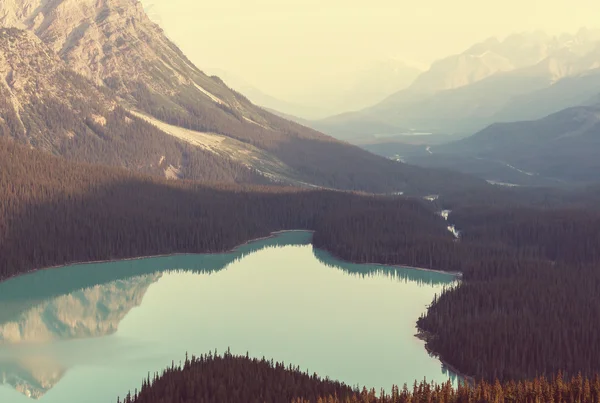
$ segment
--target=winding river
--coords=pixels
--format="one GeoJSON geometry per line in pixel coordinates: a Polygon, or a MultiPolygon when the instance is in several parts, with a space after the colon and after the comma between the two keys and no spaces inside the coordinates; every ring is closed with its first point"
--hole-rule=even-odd
{"type": "Polygon", "coordinates": [[[311,245],[311,234],[307,232],[287,232],[244,245],[229,253],[202,255],[182,255],[70,266],[40,271],[0,283],[0,401],[10,403],[30,402],[32,398],[49,403],[67,402],[108,403],[140,386],[144,377],[183,359],[186,352],[197,355],[215,350],[265,357],[294,364],[313,372],[354,385],[389,389],[392,384],[412,383],[424,379],[440,382],[457,378],[426,352],[423,342],[415,337],[415,322],[436,294],[456,280],[452,275],[405,268],[352,264],[338,260],[311,245]]]}

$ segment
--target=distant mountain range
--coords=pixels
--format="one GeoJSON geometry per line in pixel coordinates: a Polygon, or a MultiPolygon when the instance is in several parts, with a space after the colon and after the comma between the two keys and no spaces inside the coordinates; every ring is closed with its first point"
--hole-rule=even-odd
{"type": "Polygon", "coordinates": [[[217,76],[222,79],[227,86],[243,94],[253,103],[281,116],[293,116],[295,121],[299,123],[303,119],[316,119],[324,117],[328,115],[328,111],[315,106],[309,106],[283,100],[264,92],[244,79],[235,74],[223,69],[217,68],[209,68],[206,73],[217,76]]]}
{"type": "Polygon", "coordinates": [[[440,134],[471,134],[494,122],[524,119],[537,119],[566,107],[584,104],[600,91],[596,84],[600,81],[600,32],[583,29],[574,35],[550,36],[540,32],[511,35],[502,41],[492,38],[473,46],[462,53],[445,58],[434,63],[430,69],[419,76],[410,87],[394,94],[380,103],[357,112],[333,117],[312,123],[313,127],[344,139],[358,139],[355,128],[361,122],[378,122],[371,130],[366,129],[359,135],[364,138],[378,133],[382,125],[390,127],[387,132],[399,134],[409,129],[440,134]]]}
{"type": "Polygon", "coordinates": [[[540,120],[495,124],[469,138],[450,144],[432,148],[433,152],[439,152],[461,156],[501,162],[526,176],[539,176],[569,183],[578,182],[597,182],[600,178],[600,160],[597,155],[600,148],[600,105],[573,107],[556,113],[540,120]]]}
{"type": "Polygon", "coordinates": [[[5,117],[0,123],[0,132],[30,146],[75,160],[117,166],[172,178],[226,182],[276,184],[383,192],[439,190],[439,186],[457,182],[470,183],[474,180],[461,175],[418,169],[381,158],[275,115],[253,104],[244,96],[228,87],[220,78],[203,73],[166,37],[161,28],[150,20],[137,0],[98,1],[94,0],[15,0],[0,3],[0,26],[5,27],[0,34],[0,106],[5,117]]]}
{"type": "Polygon", "coordinates": [[[312,89],[307,89],[307,93],[312,95],[312,100],[292,102],[283,100],[271,95],[267,94],[237,75],[223,69],[208,69],[209,73],[217,75],[224,80],[227,85],[248,97],[253,103],[271,110],[277,111],[281,114],[296,117],[295,121],[310,120],[318,120],[337,113],[348,111],[359,110],[379,102],[395,92],[407,87],[422,73],[420,69],[399,60],[390,59],[374,63],[368,67],[350,74],[346,74],[347,77],[332,81],[327,86],[317,85],[312,89]]]}
{"type": "Polygon", "coordinates": [[[600,161],[597,157],[600,149],[600,101],[586,106],[571,107],[537,120],[527,120],[516,122],[493,124],[472,136],[447,143],[434,143],[438,138],[425,139],[425,142],[417,144],[399,143],[386,143],[369,145],[364,147],[383,156],[426,167],[450,169],[477,176],[497,185],[514,186],[563,186],[567,185],[599,182],[600,161]]]}

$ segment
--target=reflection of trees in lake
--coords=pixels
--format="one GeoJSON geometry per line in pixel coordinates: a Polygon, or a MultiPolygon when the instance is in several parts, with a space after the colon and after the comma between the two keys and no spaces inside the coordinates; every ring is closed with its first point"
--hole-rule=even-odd
{"type": "Polygon", "coordinates": [[[359,276],[377,276],[381,275],[407,282],[413,282],[422,285],[429,285],[433,286],[446,285],[453,283],[456,279],[453,275],[445,273],[423,270],[390,266],[385,266],[373,264],[357,264],[340,260],[334,257],[328,252],[314,247],[313,252],[316,258],[324,265],[342,270],[347,273],[359,276]]]}

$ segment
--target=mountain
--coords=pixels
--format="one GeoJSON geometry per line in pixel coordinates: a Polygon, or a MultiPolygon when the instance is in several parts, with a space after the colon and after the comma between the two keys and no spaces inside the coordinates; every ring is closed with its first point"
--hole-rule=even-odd
{"type": "Polygon", "coordinates": [[[3,64],[3,107],[9,117],[3,124],[5,133],[33,146],[73,159],[120,166],[175,178],[252,183],[278,183],[380,192],[409,190],[411,183],[423,189],[423,177],[431,178],[433,187],[448,182],[446,173],[426,172],[389,161],[274,115],[254,105],[242,95],[226,86],[218,77],[206,75],[189,61],[185,56],[146,15],[138,0],[12,0],[0,3],[0,25],[15,28],[3,30],[1,38],[5,54],[3,64]],[[40,66],[36,68],[24,67],[26,63],[40,66]],[[25,37],[27,46],[19,44],[25,37]]]}
{"type": "MultiPolygon", "coordinates": [[[[514,98],[492,117],[495,122],[505,122],[523,120],[532,120],[555,113],[573,106],[593,104],[597,101],[595,99],[600,93],[600,67],[574,76],[562,78],[549,86],[514,98]]],[[[600,54],[598,59],[600,62],[600,54]]]]}
{"type": "Polygon", "coordinates": [[[538,120],[494,124],[472,136],[452,143],[429,147],[430,154],[407,158],[410,162],[425,166],[450,168],[476,175],[501,184],[534,185],[582,183],[597,182],[600,169],[600,162],[597,157],[600,149],[600,104],[588,106],[572,107],[538,120]]]}
{"type": "Polygon", "coordinates": [[[356,72],[345,86],[345,88],[339,90],[338,100],[335,102],[335,106],[338,110],[345,111],[350,111],[359,110],[380,102],[392,94],[408,87],[424,72],[419,68],[397,59],[388,59],[373,63],[365,68],[356,72]]]}
{"type": "MultiPolygon", "coordinates": [[[[99,86],[75,72],[32,33],[15,29],[0,29],[0,110],[3,117],[0,121],[0,133],[14,138],[33,147],[77,161],[121,166],[160,176],[182,177],[210,181],[265,183],[269,182],[257,171],[248,169],[249,161],[225,159],[217,152],[211,152],[208,148],[194,147],[165,133],[128,112],[120,103],[113,91],[99,86]]],[[[238,141],[239,148],[246,149],[246,145],[238,141]]]]}
{"type": "Polygon", "coordinates": [[[238,92],[242,93],[246,97],[253,103],[276,115],[284,117],[290,116],[294,117],[299,116],[295,119],[287,119],[302,124],[303,119],[318,119],[328,115],[328,112],[318,107],[313,107],[280,99],[264,92],[241,77],[226,70],[218,68],[211,68],[206,71],[212,75],[216,75],[224,81],[226,85],[238,92]]]}
{"type": "Polygon", "coordinates": [[[223,69],[209,69],[210,73],[218,75],[227,85],[242,93],[252,102],[269,110],[277,111],[276,114],[286,116],[297,116],[296,122],[303,124],[305,120],[319,120],[336,113],[353,110],[359,110],[379,102],[393,93],[409,86],[422,71],[418,68],[398,60],[390,59],[374,63],[365,68],[347,74],[343,77],[332,77],[327,84],[315,86],[313,94],[310,89],[301,97],[303,102],[292,102],[280,99],[265,93],[242,78],[223,69]]]}
{"type": "MultiPolygon", "coordinates": [[[[511,35],[502,41],[492,38],[473,46],[462,53],[445,58],[434,63],[430,70],[420,75],[410,87],[394,94],[379,104],[343,118],[335,117],[318,122],[313,126],[335,135],[345,131],[354,136],[352,129],[358,120],[377,121],[396,127],[396,134],[408,127],[423,131],[443,134],[454,133],[473,133],[497,121],[513,121],[519,119],[529,99],[539,99],[535,94],[543,97],[545,91],[556,92],[556,105],[543,108],[532,108],[528,118],[537,119],[568,106],[573,106],[578,104],[566,104],[568,97],[576,103],[590,94],[585,91],[580,95],[560,96],[571,85],[558,83],[563,79],[591,74],[600,67],[600,33],[583,29],[574,35],[550,36],[540,32],[511,35]],[[328,129],[333,124],[337,130],[328,129]]],[[[372,130],[362,135],[374,134],[372,130]]]]}

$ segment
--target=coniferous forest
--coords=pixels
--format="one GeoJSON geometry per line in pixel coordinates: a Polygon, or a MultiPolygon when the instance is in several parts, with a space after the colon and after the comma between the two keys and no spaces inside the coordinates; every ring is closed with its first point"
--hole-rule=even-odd
{"type": "Polygon", "coordinates": [[[473,384],[460,383],[454,388],[450,382],[440,385],[432,384],[425,381],[416,382],[412,385],[394,386],[388,392],[362,389],[306,373],[299,368],[263,359],[259,360],[241,356],[235,356],[227,352],[222,356],[211,353],[204,356],[187,358],[181,365],[173,365],[161,374],[144,380],[140,391],[134,391],[118,401],[124,403],[230,403],[238,402],[259,403],[405,403],[428,402],[451,403],[490,402],[505,403],[512,402],[535,403],[592,403],[600,401],[600,377],[586,378],[580,375],[568,378],[559,373],[551,378],[539,377],[526,381],[495,382],[491,383],[483,381],[473,384]]]}
{"type": "Polygon", "coordinates": [[[600,371],[600,338],[596,337],[600,314],[598,299],[600,288],[600,214],[597,206],[598,188],[563,191],[521,192],[490,187],[475,190],[464,199],[450,193],[433,202],[415,198],[265,186],[219,185],[161,179],[114,168],[71,162],[30,149],[5,139],[0,142],[0,199],[0,279],[40,268],[70,263],[185,252],[219,252],[280,229],[313,229],[315,245],[350,261],[407,265],[463,273],[461,284],[437,297],[419,325],[429,349],[463,374],[488,381],[530,379],[540,376],[550,377],[562,370],[569,377],[580,373],[590,378],[600,371]],[[461,234],[457,240],[446,228],[452,223],[461,234]],[[447,223],[438,213],[445,208],[452,209],[447,223]]]}
{"type": "MultiPolygon", "coordinates": [[[[418,200],[362,195],[323,190],[309,191],[291,188],[230,185],[210,185],[184,181],[172,181],[133,174],[121,169],[73,163],[32,150],[9,141],[0,141],[0,191],[3,202],[0,213],[0,255],[2,259],[0,279],[35,269],[69,263],[187,252],[219,252],[228,250],[251,239],[264,236],[274,231],[289,229],[319,229],[326,216],[338,210],[368,212],[384,209],[397,221],[411,219],[422,222],[431,237],[452,238],[445,228],[445,224],[418,200]]],[[[424,263],[414,260],[412,266],[424,263]]],[[[413,237],[406,228],[406,237],[413,237]]]]}

